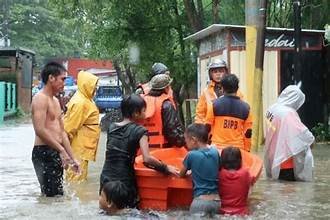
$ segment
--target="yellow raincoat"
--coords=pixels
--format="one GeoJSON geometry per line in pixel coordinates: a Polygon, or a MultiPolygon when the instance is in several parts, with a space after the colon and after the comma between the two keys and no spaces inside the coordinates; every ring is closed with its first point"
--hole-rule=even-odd
{"type": "Polygon", "coordinates": [[[88,160],[92,160],[95,161],[100,133],[99,122],[99,111],[93,100],[94,93],[98,79],[94,74],[83,71],[79,72],[77,81],[78,89],[67,105],[67,111],[64,117],[64,129],[68,135],[74,156],[81,162],[82,174],[77,175],[70,170],[68,170],[66,177],[68,180],[79,181],[87,179],[88,160]]]}

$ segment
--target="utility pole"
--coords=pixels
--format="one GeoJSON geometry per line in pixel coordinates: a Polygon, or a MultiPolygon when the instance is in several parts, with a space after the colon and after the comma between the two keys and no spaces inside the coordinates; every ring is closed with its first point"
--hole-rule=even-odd
{"type": "Polygon", "coordinates": [[[257,150],[262,141],[263,137],[263,128],[262,93],[263,71],[264,49],[265,36],[266,14],[267,0],[245,0],[246,20],[246,60],[247,82],[248,95],[247,100],[250,104],[252,108],[253,122],[252,149],[257,150]]]}
{"type": "Polygon", "coordinates": [[[254,118],[253,122],[252,145],[252,149],[258,149],[258,146],[261,145],[263,137],[263,100],[262,93],[263,73],[264,55],[265,39],[266,17],[267,0],[260,0],[260,5],[258,13],[259,17],[257,24],[257,41],[256,48],[255,67],[253,93],[252,113],[254,118]]]}
{"type": "Polygon", "coordinates": [[[247,78],[246,82],[247,86],[247,94],[245,94],[247,102],[251,104],[253,100],[253,86],[255,67],[255,58],[257,38],[257,28],[256,28],[258,20],[258,14],[259,0],[245,0],[245,21],[246,29],[245,27],[246,57],[246,74],[247,78]]]}
{"type": "Polygon", "coordinates": [[[298,84],[299,81],[301,81],[301,55],[302,51],[301,46],[301,5],[300,0],[294,0],[293,4],[294,16],[294,41],[295,45],[294,64],[294,83],[297,84],[298,84]]]}

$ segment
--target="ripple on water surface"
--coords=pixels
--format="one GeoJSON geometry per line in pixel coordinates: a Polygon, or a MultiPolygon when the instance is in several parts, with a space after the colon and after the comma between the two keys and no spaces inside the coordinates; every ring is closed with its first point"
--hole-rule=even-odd
{"type": "MultiPolygon", "coordinates": [[[[57,198],[48,198],[40,196],[39,184],[35,175],[31,159],[31,155],[34,137],[34,133],[32,125],[28,124],[5,127],[0,127],[0,219],[109,219],[106,215],[99,214],[98,205],[98,186],[99,176],[104,160],[104,151],[106,139],[106,135],[102,132],[96,163],[90,163],[89,175],[89,179],[86,183],[65,185],[65,196],[57,198]]],[[[245,219],[330,219],[330,196],[329,183],[330,175],[329,171],[330,163],[330,146],[316,146],[313,151],[315,162],[315,181],[311,183],[293,182],[280,182],[267,180],[263,173],[259,180],[253,188],[249,198],[251,215],[245,219]]],[[[187,210],[174,210],[166,212],[158,212],[154,211],[145,213],[140,213],[135,210],[131,212],[131,219],[141,218],[142,219],[192,219],[187,210]]],[[[242,219],[238,217],[221,216],[221,219],[242,219]]],[[[262,152],[257,153],[262,156],[262,152]]]]}

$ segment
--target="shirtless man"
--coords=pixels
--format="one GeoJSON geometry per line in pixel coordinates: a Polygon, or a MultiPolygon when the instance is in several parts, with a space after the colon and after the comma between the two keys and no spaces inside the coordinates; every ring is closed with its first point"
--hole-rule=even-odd
{"type": "Polygon", "coordinates": [[[64,81],[66,77],[66,69],[60,64],[51,61],[50,63],[46,64],[41,73],[42,82],[43,82],[45,86],[38,94],[33,97],[32,104],[32,121],[36,136],[32,153],[32,160],[37,177],[40,184],[42,194],[50,197],[58,195],[63,195],[63,188],[62,184],[63,178],[63,168],[66,168],[70,165],[75,172],[79,172],[79,163],[74,158],[71,149],[70,143],[64,129],[60,105],[58,100],[55,95],[64,90],[64,81]]]}

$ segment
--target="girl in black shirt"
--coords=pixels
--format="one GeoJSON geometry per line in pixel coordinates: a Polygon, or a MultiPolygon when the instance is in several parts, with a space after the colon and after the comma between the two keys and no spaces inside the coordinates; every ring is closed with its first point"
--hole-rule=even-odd
{"type": "MultiPolygon", "coordinates": [[[[139,148],[140,148],[144,163],[146,165],[153,168],[158,171],[168,174],[178,175],[178,172],[175,167],[167,165],[157,159],[149,154],[149,151],[147,131],[143,126],[137,124],[136,121],[143,119],[145,115],[146,102],[140,96],[133,94],[124,98],[121,104],[121,109],[124,120],[118,123],[114,123],[109,126],[107,137],[107,143],[105,160],[100,179],[100,195],[104,184],[110,181],[121,181],[130,192],[127,194],[131,195],[126,199],[127,203],[124,206],[131,208],[136,208],[138,204],[138,197],[137,186],[135,176],[134,164],[136,155],[139,148]]],[[[109,204],[105,204],[105,201],[111,201],[111,197],[105,200],[100,198],[100,209],[108,210],[109,204]]]]}

